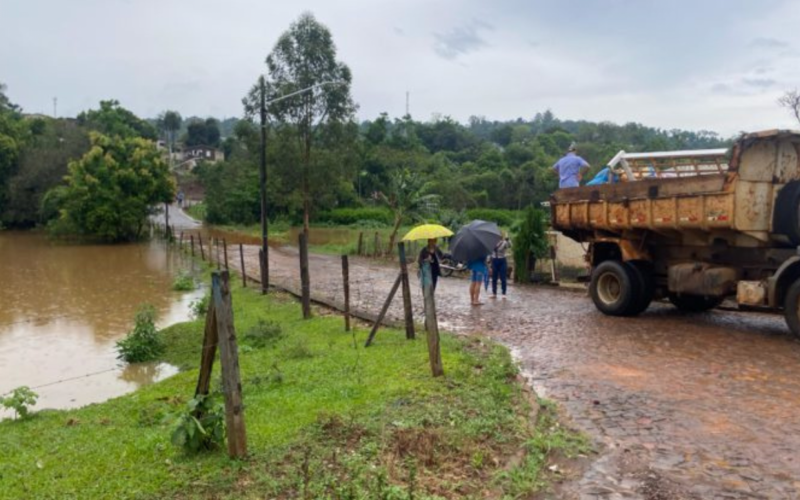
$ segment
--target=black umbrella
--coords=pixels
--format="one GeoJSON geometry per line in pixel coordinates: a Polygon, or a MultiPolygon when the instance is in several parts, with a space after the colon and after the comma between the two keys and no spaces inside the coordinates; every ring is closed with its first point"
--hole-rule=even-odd
{"type": "Polygon", "coordinates": [[[478,220],[475,220],[467,225],[462,227],[452,239],[450,243],[451,254],[454,260],[465,262],[481,259],[485,259],[493,250],[498,242],[502,239],[502,234],[496,223],[478,220]]]}

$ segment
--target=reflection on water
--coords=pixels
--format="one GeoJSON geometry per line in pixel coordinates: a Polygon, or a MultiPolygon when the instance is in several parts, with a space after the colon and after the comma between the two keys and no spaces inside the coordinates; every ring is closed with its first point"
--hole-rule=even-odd
{"type": "Polygon", "coordinates": [[[191,263],[184,256],[155,242],[124,245],[81,245],[53,242],[38,234],[10,232],[0,232],[0,275],[4,276],[0,293],[0,394],[22,385],[33,387],[96,372],[105,373],[35,389],[40,396],[36,409],[74,407],[105,400],[174,374],[174,367],[162,364],[146,364],[124,367],[116,360],[115,343],[132,327],[132,317],[141,303],[151,303],[158,313],[158,323],[161,327],[189,318],[190,303],[202,295],[202,291],[181,294],[171,291],[172,277],[191,263]]]}

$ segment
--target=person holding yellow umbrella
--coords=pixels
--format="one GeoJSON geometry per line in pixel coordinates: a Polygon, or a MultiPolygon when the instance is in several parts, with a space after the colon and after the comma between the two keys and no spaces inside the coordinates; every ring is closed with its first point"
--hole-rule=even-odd
{"type": "Polygon", "coordinates": [[[417,261],[421,269],[423,262],[427,261],[431,264],[432,289],[435,291],[438,279],[441,273],[440,266],[443,254],[437,245],[438,238],[452,236],[453,232],[443,226],[435,224],[424,224],[414,228],[403,237],[403,241],[427,240],[428,244],[420,252],[417,261]]]}

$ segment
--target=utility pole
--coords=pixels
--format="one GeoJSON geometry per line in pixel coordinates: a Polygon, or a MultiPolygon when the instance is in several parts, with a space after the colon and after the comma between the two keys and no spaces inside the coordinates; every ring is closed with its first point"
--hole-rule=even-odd
{"type": "Polygon", "coordinates": [[[266,84],[263,74],[259,79],[260,118],[261,134],[260,157],[260,191],[261,213],[262,247],[260,251],[261,275],[262,294],[266,294],[268,289],[269,273],[268,250],[268,231],[267,210],[266,187],[267,180],[266,161],[266,84]]]}

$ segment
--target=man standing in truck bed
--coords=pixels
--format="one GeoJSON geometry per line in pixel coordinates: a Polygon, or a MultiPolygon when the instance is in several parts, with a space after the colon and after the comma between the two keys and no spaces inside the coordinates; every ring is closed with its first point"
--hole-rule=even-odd
{"type": "Polygon", "coordinates": [[[582,174],[582,170],[589,168],[589,164],[582,158],[576,154],[576,147],[573,142],[569,148],[567,154],[554,164],[553,168],[559,176],[559,188],[579,187],[582,174]]]}

